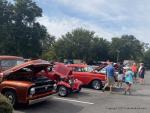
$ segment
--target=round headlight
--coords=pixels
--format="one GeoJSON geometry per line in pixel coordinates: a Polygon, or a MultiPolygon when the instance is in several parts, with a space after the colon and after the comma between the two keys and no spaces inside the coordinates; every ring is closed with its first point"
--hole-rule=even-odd
{"type": "Polygon", "coordinates": [[[31,95],[35,94],[35,88],[31,88],[30,91],[30,93],[31,95]]]}
{"type": "Polygon", "coordinates": [[[69,84],[72,84],[72,80],[69,80],[69,84]]]}

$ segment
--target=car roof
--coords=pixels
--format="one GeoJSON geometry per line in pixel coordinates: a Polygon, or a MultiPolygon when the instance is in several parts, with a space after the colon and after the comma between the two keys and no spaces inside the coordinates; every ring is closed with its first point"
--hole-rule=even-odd
{"type": "Polygon", "coordinates": [[[0,58],[0,60],[9,60],[18,59],[23,60],[24,58],[23,57],[13,56],[1,55],[0,58]]]}
{"type": "Polygon", "coordinates": [[[85,64],[67,64],[67,67],[79,67],[83,68],[89,66],[85,64]]]}

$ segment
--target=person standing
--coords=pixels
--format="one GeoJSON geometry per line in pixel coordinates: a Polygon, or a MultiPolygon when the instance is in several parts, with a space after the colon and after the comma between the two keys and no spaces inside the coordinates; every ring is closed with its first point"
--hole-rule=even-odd
{"type": "Polygon", "coordinates": [[[134,81],[136,84],[137,78],[137,73],[138,69],[137,68],[136,63],[133,63],[133,66],[132,64],[131,69],[134,74],[133,78],[134,76],[134,81]]]}
{"type": "Polygon", "coordinates": [[[138,71],[140,82],[140,84],[144,84],[144,78],[145,72],[145,68],[143,63],[140,63],[140,66],[138,71]]]}
{"type": "Polygon", "coordinates": [[[114,73],[114,69],[115,70],[112,64],[112,62],[108,62],[108,66],[106,68],[106,82],[107,82],[103,88],[102,91],[104,92],[106,87],[108,87],[109,85],[110,89],[110,93],[112,93],[112,88],[115,82],[114,75],[115,77],[114,73]]]}
{"type": "Polygon", "coordinates": [[[122,87],[123,75],[124,77],[123,70],[123,63],[120,63],[118,69],[118,75],[117,79],[118,77],[117,85],[120,89],[122,87]]]}
{"type": "Polygon", "coordinates": [[[130,95],[131,93],[131,87],[133,83],[133,78],[134,74],[128,66],[126,73],[125,74],[125,81],[126,85],[124,95],[125,93],[125,96],[128,91],[130,95]]]}

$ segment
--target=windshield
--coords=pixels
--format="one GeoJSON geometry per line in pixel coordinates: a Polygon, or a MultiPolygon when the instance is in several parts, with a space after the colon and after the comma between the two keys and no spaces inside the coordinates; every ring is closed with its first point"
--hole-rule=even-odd
{"type": "Polygon", "coordinates": [[[76,67],[72,68],[73,71],[78,72],[90,72],[94,70],[95,69],[91,66],[86,66],[88,67],[76,67]]]}
{"type": "Polygon", "coordinates": [[[0,61],[0,65],[3,70],[7,69],[11,67],[13,67],[17,65],[19,65],[25,62],[23,61],[25,60],[18,60],[14,59],[16,60],[2,60],[0,61]]]}
{"type": "Polygon", "coordinates": [[[86,67],[83,69],[87,72],[92,72],[94,69],[94,67],[90,66],[86,67]]]}

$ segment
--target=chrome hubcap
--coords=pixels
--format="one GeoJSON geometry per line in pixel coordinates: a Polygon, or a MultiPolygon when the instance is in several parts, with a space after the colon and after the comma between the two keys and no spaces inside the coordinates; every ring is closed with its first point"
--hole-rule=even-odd
{"type": "Polygon", "coordinates": [[[67,93],[67,91],[65,87],[60,87],[59,89],[59,93],[61,96],[65,96],[67,93]]]}
{"type": "Polygon", "coordinates": [[[96,89],[100,89],[100,85],[99,81],[94,81],[93,84],[93,88],[96,89]]]}

